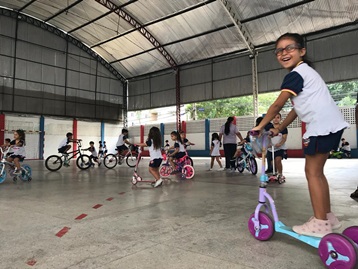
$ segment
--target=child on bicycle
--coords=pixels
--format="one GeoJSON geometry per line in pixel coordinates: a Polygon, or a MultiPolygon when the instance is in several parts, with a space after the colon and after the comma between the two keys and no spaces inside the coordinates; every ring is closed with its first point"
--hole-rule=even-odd
{"type": "Polygon", "coordinates": [[[170,164],[173,169],[172,175],[173,174],[175,174],[179,172],[179,171],[176,170],[176,166],[174,162],[174,159],[178,160],[179,159],[185,156],[185,148],[182,142],[179,132],[175,131],[174,131],[172,132],[171,133],[171,137],[172,141],[175,141],[174,146],[174,150],[172,153],[168,154],[170,164]]]}
{"type": "Polygon", "coordinates": [[[21,170],[20,161],[24,160],[26,155],[25,148],[25,133],[23,130],[19,129],[14,132],[14,138],[15,139],[10,142],[10,146],[11,148],[8,156],[7,159],[8,162],[13,162],[15,166],[15,169],[14,174],[17,175],[21,174],[21,170]]]}
{"type": "Polygon", "coordinates": [[[77,140],[78,139],[73,139],[73,134],[70,132],[69,131],[66,135],[66,138],[61,141],[58,147],[58,152],[63,154],[66,155],[67,155],[67,152],[71,149],[71,145],[68,144],[71,142],[76,142],[77,140]]]}
{"type": "Polygon", "coordinates": [[[152,127],[149,131],[147,141],[144,143],[138,143],[137,146],[144,147],[148,147],[150,156],[149,171],[153,176],[155,178],[155,182],[153,186],[156,188],[162,184],[163,180],[160,176],[159,169],[160,166],[162,162],[161,143],[162,145],[161,134],[159,128],[155,127],[152,127]]]}
{"type": "Polygon", "coordinates": [[[69,131],[66,135],[66,138],[61,141],[58,147],[58,152],[63,154],[65,157],[64,161],[65,161],[66,166],[69,166],[69,164],[67,160],[68,154],[67,152],[71,149],[71,145],[68,144],[72,142],[77,142],[77,139],[73,139],[73,134],[70,132],[69,131]]]}
{"type": "Polygon", "coordinates": [[[100,164],[101,166],[101,162],[99,161],[97,152],[94,146],[94,142],[92,141],[89,142],[90,147],[84,150],[87,150],[91,152],[90,158],[91,162],[91,165],[94,166],[94,165],[93,161],[97,163],[99,168],[100,164]]]}
{"type": "Polygon", "coordinates": [[[126,145],[126,144],[130,145],[130,142],[128,140],[128,130],[124,128],[123,128],[116,144],[116,149],[118,152],[118,156],[122,156],[123,152],[129,149],[128,148],[126,145]]]}
{"type": "MultiPolygon", "coordinates": [[[[250,131],[248,131],[246,136],[242,141],[238,143],[238,147],[239,146],[234,155],[232,161],[236,161],[237,157],[241,156],[243,154],[247,154],[247,153],[244,146],[242,146],[246,144],[244,143],[250,143],[250,131]]],[[[255,122],[255,127],[258,126],[261,121],[262,121],[263,117],[258,117],[255,122]]],[[[266,125],[265,130],[267,127],[266,125]]]]}

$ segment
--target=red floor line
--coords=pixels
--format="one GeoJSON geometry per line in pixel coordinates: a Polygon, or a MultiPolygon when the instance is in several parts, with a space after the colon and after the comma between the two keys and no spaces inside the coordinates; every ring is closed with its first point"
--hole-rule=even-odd
{"type": "Polygon", "coordinates": [[[31,266],[35,265],[37,261],[33,259],[29,259],[26,263],[27,265],[31,266]]]}
{"type": "Polygon", "coordinates": [[[111,201],[115,198],[112,197],[110,197],[106,199],[107,201],[111,201]]]}
{"type": "Polygon", "coordinates": [[[92,207],[95,209],[97,209],[103,206],[102,204],[96,204],[96,205],[92,207]]]}
{"type": "Polygon", "coordinates": [[[61,229],[56,235],[56,236],[60,238],[68,232],[71,228],[69,227],[65,227],[61,229]]]}
{"type": "Polygon", "coordinates": [[[120,192],[119,195],[121,195],[125,194],[125,192],[120,192]]]}
{"type": "Polygon", "coordinates": [[[76,220],[80,220],[86,217],[88,215],[86,214],[82,214],[78,216],[74,219],[76,220]]]}

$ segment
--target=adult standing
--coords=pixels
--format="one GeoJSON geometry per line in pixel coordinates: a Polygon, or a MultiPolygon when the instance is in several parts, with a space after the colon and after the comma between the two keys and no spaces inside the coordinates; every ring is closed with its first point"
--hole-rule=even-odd
{"type": "Polygon", "coordinates": [[[220,142],[223,137],[223,144],[225,159],[225,169],[227,170],[231,167],[232,170],[236,169],[235,168],[235,162],[233,161],[232,160],[237,148],[237,137],[243,142],[243,138],[237,127],[233,122],[234,121],[234,117],[228,117],[228,118],[225,124],[221,126],[219,134],[219,140],[220,142]]]}

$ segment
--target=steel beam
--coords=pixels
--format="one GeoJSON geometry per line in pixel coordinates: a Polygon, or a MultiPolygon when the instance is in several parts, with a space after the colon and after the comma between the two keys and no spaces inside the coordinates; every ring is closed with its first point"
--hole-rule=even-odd
{"type": "Polygon", "coordinates": [[[110,10],[111,10],[131,25],[145,37],[161,54],[166,60],[171,67],[176,68],[177,65],[175,61],[171,56],[164,48],[160,43],[147,29],[128,13],[109,0],[94,0],[97,2],[101,4],[110,10]]]}
{"type": "Polygon", "coordinates": [[[254,114],[255,119],[258,115],[258,86],[257,63],[257,52],[254,45],[251,36],[250,37],[249,32],[246,28],[241,22],[240,19],[231,6],[229,0],[221,0],[222,5],[229,16],[236,26],[236,27],[241,38],[245,44],[250,54],[249,56],[252,61],[252,84],[253,96],[254,114]]]}

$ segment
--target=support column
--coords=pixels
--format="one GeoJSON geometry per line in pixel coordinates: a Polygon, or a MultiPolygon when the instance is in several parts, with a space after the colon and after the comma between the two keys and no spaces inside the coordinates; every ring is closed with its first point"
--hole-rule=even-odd
{"type": "Polygon", "coordinates": [[[164,123],[160,123],[160,130],[161,134],[162,146],[166,145],[164,143],[164,136],[165,128],[163,127],[165,127],[164,123]]]}
{"type": "MultiPolygon", "coordinates": [[[[76,139],[77,139],[78,123],[77,119],[73,119],[73,129],[72,134],[73,132],[73,138],[76,139]]],[[[77,150],[77,143],[73,143],[73,150],[77,150]]]]}
{"type": "Polygon", "coordinates": [[[42,116],[40,117],[40,121],[39,132],[40,130],[39,137],[39,159],[42,160],[44,159],[44,150],[45,132],[45,120],[44,116],[42,116]]]}
{"type": "Polygon", "coordinates": [[[186,121],[182,121],[181,130],[182,131],[185,133],[187,132],[186,125],[186,121]]]}
{"type": "Polygon", "coordinates": [[[102,120],[101,125],[101,140],[102,142],[105,141],[105,124],[102,120]]]}
{"type": "Polygon", "coordinates": [[[176,70],[175,68],[175,72],[176,78],[175,76],[176,82],[176,115],[177,131],[181,131],[181,121],[180,108],[181,102],[180,95],[180,71],[178,67],[176,70]]]}
{"type": "Polygon", "coordinates": [[[4,135],[5,131],[5,114],[1,113],[0,116],[0,141],[1,145],[4,144],[5,134],[4,135]]]}
{"type": "Polygon", "coordinates": [[[144,125],[140,125],[140,143],[144,143],[144,130],[145,126],[144,125]]]}
{"type": "Polygon", "coordinates": [[[252,61],[252,78],[253,96],[254,116],[254,119],[255,121],[258,116],[258,81],[257,64],[257,60],[258,56],[257,52],[254,51],[254,55],[250,55],[250,58],[253,57],[251,63],[252,61]]]}
{"type": "Polygon", "coordinates": [[[209,119],[205,119],[205,150],[210,150],[210,137],[211,139],[210,134],[210,121],[209,119]]]}

